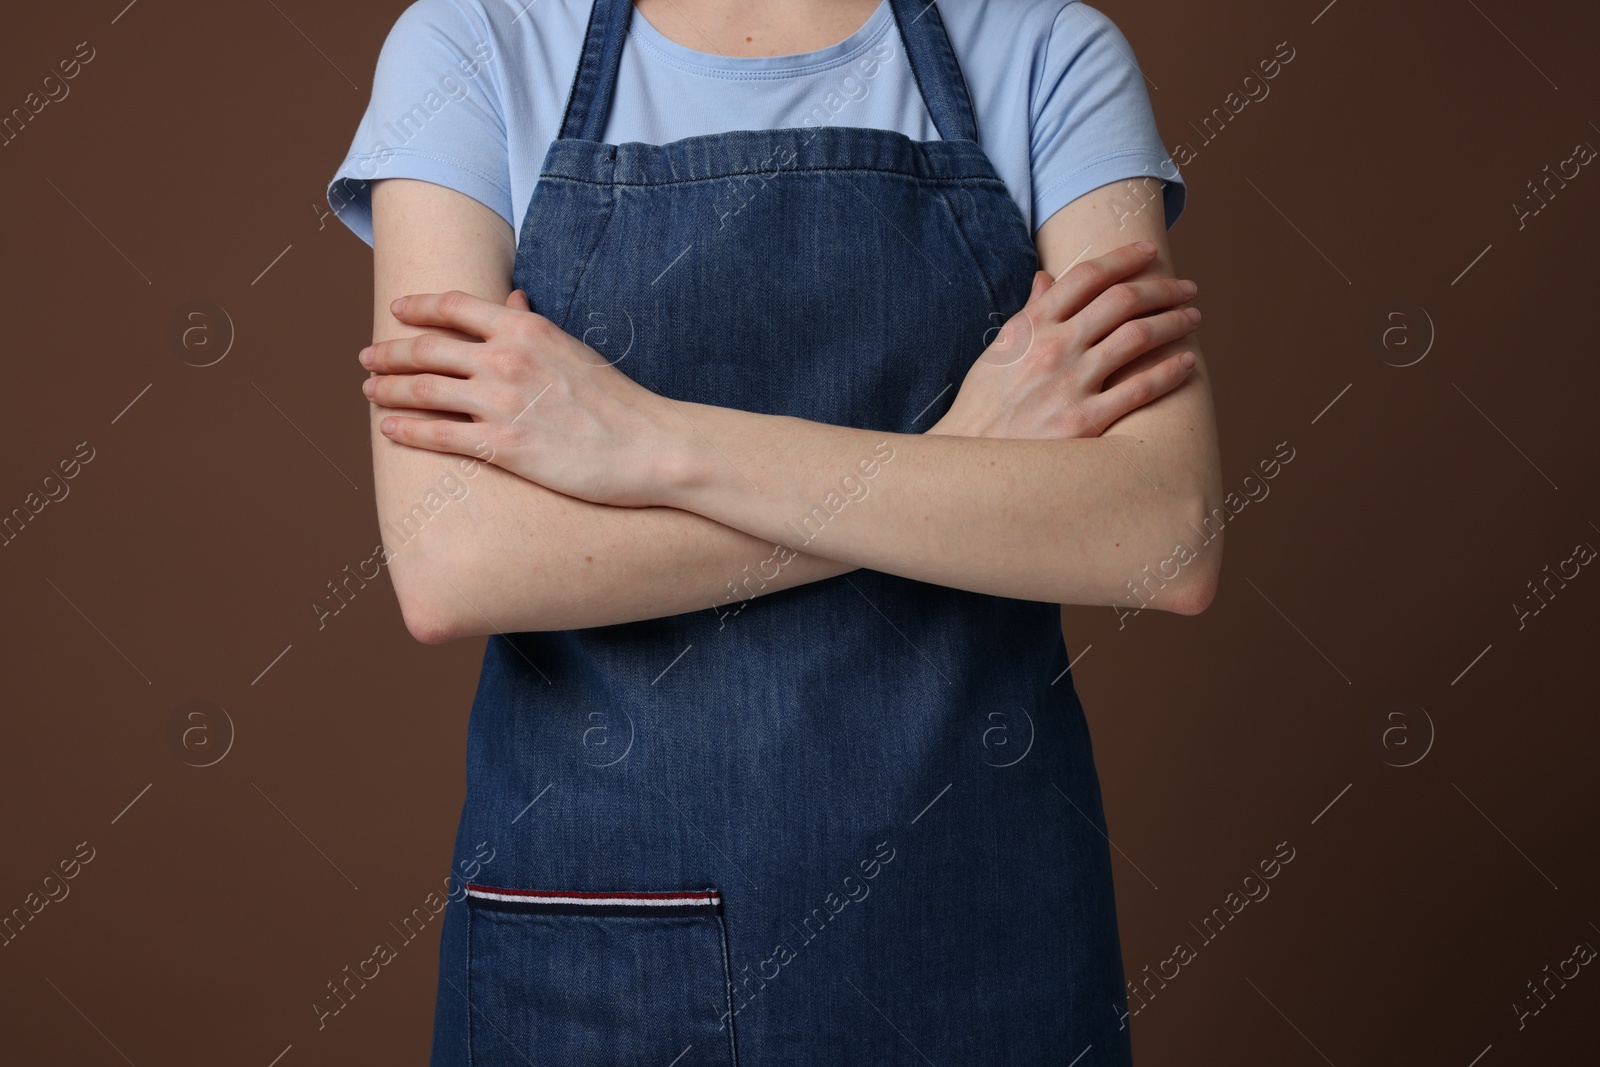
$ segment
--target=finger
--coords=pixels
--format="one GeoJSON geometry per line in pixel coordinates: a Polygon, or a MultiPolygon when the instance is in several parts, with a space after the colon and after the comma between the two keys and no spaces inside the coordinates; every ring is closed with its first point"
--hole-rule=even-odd
{"type": "Polygon", "coordinates": [[[1149,266],[1155,259],[1154,244],[1144,241],[1153,251],[1145,252],[1137,243],[1119,247],[1103,255],[1077,264],[1062,274],[1042,296],[1039,315],[1060,322],[1076,314],[1107,288],[1149,266]]]}
{"type": "Polygon", "coordinates": [[[469,378],[475,370],[475,350],[483,347],[481,342],[465,341],[436,334],[423,334],[377,342],[362,351],[361,363],[369,369],[380,373],[405,374],[429,371],[469,378]]]}
{"type": "Polygon", "coordinates": [[[1053,283],[1054,277],[1047,271],[1041,269],[1035,273],[1028,301],[1033,301],[1053,283]]]}
{"type": "Polygon", "coordinates": [[[481,424],[402,416],[389,416],[380,420],[379,429],[391,441],[413,447],[440,452],[452,453],[478,458],[492,454],[481,430],[481,424]]]}
{"type": "Polygon", "coordinates": [[[1117,369],[1160,346],[1187,336],[1197,328],[1200,318],[1198,309],[1184,307],[1133,320],[1123,324],[1085,354],[1096,381],[1104,381],[1117,369]]]}
{"type": "Polygon", "coordinates": [[[1154,366],[1130,377],[1105,390],[1092,399],[1093,419],[1098,426],[1106,427],[1130,412],[1172,391],[1187,378],[1193,369],[1192,354],[1184,351],[1163,360],[1154,366]],[[1190,362],[1186,367],[1183,356],[1189,356],[1190,362]]]}
{"type": "Polygon", "coordinates": [[[531,311],[531,306],[528,301],[525,293],[519,289],[515,289],[508,295],[506,306],[523,312],[531,311]]]}
{"type": "Polygon", "coordinates": [[[1156,278],[1116,283],[1101,293],[1071,318],[1075,337],[1085,346],[1097,344],[1126,323],[1184,303],[1198,290],[1192,281],[1170,278],[1156,278]]]}
{"type": "Polygon", "coordinates": [[[499,332],[512,310],[460,290],[452,290],[442,293],[412,294],[398,298],[391,304],[391,313],[400,321],[414,325],[432,325],[454,328],[481,338],[487,338],[499,332]]]}
{"type": "Polygon", "coordinates": [[[461,379],[429,374],[372,375],[363,384],[363,390],[370,400],[384,407],[447,411],[481,417],[485,414],[480,388],[461,379]]]}

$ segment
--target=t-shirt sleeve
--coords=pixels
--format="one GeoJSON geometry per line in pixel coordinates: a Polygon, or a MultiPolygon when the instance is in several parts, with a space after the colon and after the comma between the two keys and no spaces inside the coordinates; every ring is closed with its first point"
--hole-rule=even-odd
{"type": "Polygon", "coordinates": [[[1070,0],[1055,16],[1043,55],[1043,72],[1032,102],[1031,141],[1034,231],[1056,211],[1093,188],[1126,179],[1150,178],[1149,189],[1161,186],[1166,228],[1170,229],[1184,210],[1187,189],[1175,163],[1162,144],[1142,74],[1130,45],[1108,16],[1080,0],[1070,0]]]}
{"type": "Polygon", "coordinates": [[[481,11],[453,0],[417,0],[401,13],[380,50],[371,96],[347,154],[330,181],[325,195],[334,214],[370,246],[373,242],[369,183],[384,177],[416,178],[452,188],[486,205],[513,225],[503,88],[494,40],[481,11]]]}

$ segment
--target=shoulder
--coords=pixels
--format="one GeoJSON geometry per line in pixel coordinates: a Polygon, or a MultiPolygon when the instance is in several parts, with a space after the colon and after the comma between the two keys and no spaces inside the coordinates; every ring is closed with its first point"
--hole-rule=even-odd
{"type": "Polygon", "coordinates": [[[413,0],[397,17],[389,34],[390,39],[440,35],[445,39],[453,39],[483,23],[483,4],[474,0],[413,0]]]}
{"type": "Polygon", "coordinates": [[[1106,17],[1077,0],[985,0],[979,3],[943,3],[937,7],[953,44],[964,64],[970,54],[973,62],[999,62],[1009,64],[1041,55],[1048,46],[1057,24],[1068,24],[1079,15],[1106,17]],[[1084,9],[1081,13],[1071,9],[1084,9]]]}
{"type": "Polygon", "coordinates": [[[414,0],[398,15],[389,39],[457,46],[484,46],[479,51],[524,55],[533,43],[553,40],[575,44],[581,40],[592,8],[592,0],[414,0]]]}
{"type": "Polygon", "coordinates": [[[1036,76],[1047,59],[1058,66],[1071,61],[1072,56],[1090,45],[1126,49],[1126,41],[1112,17],[1083,0],[986,0],[980,3],[944,3],[937,8],[964,66],[970,63],[981,66],[1002,65],[1014,71],[1031,69],[1036,76]]]}
{"type": "Polygon", "coordinates": [[[1107,14],[1084,0],[990,0],[981,4],[941,4],[964,70],[972,69],[969,81],[982,130],[987,121],[997,165],[1016,170],[1015,194],[1035,228],[1076,198],[1110,183],[1134,181],[1144,198],[1153,199],[1152,189],[1164,188],[1164,217],[1169,228],[1183,209],[1186,191],[1178,168],[1164,147],[1138,59],[1127,38],[1107,14]]]}
{"type": "Polygon", "coordinates": [[[544,84],[546,73],[557,70],[570,79],[592,8],[592,0],[413,0],[399,15],[386,37],[379,60],[379,83],[410,93],[420,78],[443,84],[441,91],[452,99],[462,99],[478,90],[486,99],[488,107],[506,120],[516,121],[530,109],[549,103],[543,99],[555,90],[544,84]]]}
{"type": "Polygon", "coordinates": [[[1137,69],[1137,61],[1126,38],[1108,15],[1083,0],[986,0],[980,3],[944,3],[938,8],[957,56],[978,101],[980,95],[989,97],[989,106],[1025,100],[1035,122],[1054,103],[1061,103],[1061,85],[1095,80],[1110,64],[1137,69]]]}
{"type": "Polygon", "coordinates": [[[438,73],[460,61],[463,75],[476,76],[474,59],[480,60],[493,47],[483,15],[483,5],[472,0],[415,0],[401,11],[385,36],[378,62],[381,83],[385,78],[403,81],[420,69],[438,73]]]}

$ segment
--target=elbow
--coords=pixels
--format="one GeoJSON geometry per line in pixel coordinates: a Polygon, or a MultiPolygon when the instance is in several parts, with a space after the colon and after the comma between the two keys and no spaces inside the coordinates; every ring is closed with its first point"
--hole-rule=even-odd
{"type": "Polygon", "coordinates": [[[390,576],[406,629],[415,640],[426,645],[442,644],[461,636],[460,620],[453,604],[461,598],[434,565],[424,558],[404,560],[404,566],[390,565],[390,576]]]}
{"type": "Polygon", "coordinates": [[[1180,504],[1174,525],[1183,531],[1184,544],[1189,547],[1189,557],[1186,562],[1178,596],[1172,606],[1176,614],[1191,616],[1201,614],[1214,602],[1219,587],[1223,550],[1223,529],[1218,515],[1226,516],[1206,494],[1198,493],[1187,498],[1180,504]]]}
{"type": "Polygon", "coordinates": [[[1198,615],[1206,610],[1214,600],[1218,584],[1214,577],[1203,579],[1197,575],[1184,588],[1182,596],[1176,601],[1172,609],[1176,614],[1188,616],[1198,615]]]}
{"type": "Polygon", "coordinates": [[[403,620],[407,630],[416,641],[426,645],[438,645],[454,639],[455,633],[453,624],[433,603],[413,598],[400,597],[400,603],[403,620]]]}

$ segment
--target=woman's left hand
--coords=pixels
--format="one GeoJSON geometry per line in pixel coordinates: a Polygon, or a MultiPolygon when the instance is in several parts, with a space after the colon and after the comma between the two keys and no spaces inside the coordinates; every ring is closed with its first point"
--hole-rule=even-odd
{"type": "Polygon", "coordinates": [[[482,459],[568,496],[614,506],[643,507],[659,504],[669,461],[683,435],[685,421],[666,399],[635,383],[591,347],[530,309],[520,289],[502,306],[461,291],[411,295],[398,299],[390,310],[398,321],[417,327],[445,327],[480,340],[463,340],[432,333],[378,342],[361,352],[361,363],[376,373],[362,385],[370,400],[387,407],[425,409],[466,414],[472,422],[401,416],[384,417],[379,429],[395,443],[482,459]]]}

